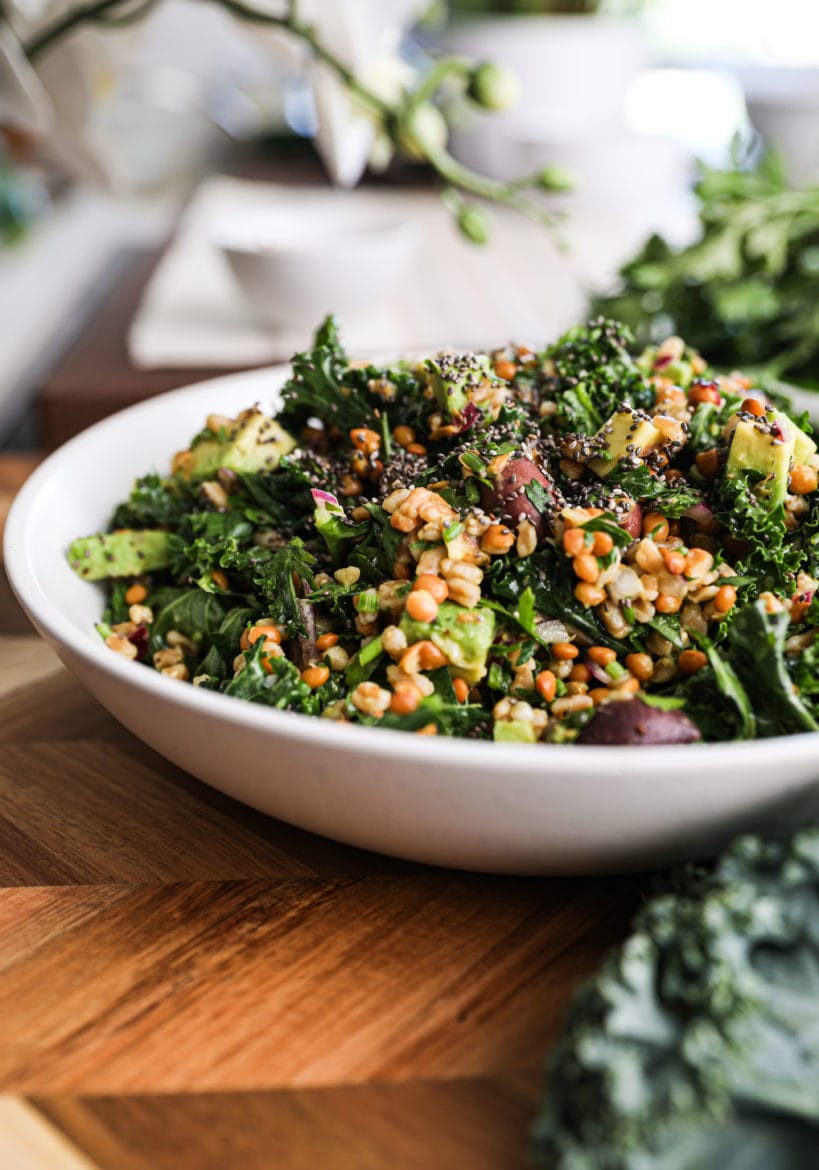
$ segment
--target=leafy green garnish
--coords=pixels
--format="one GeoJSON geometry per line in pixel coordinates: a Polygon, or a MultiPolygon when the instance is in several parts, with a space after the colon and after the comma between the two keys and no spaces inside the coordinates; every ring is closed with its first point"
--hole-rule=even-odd
{"type": "Polygon", "coordinates": [[[655,631],[678,649],[683,649],[685,646],[685,642],[682,637],[679,618],[667,617],[656,615],[645,624],[655,631]]]}
{"type": "Polygon", "coordinates": [[[190,509],[192,500],[189,486],[182,481],[161,478],[155,474],[149,474],[137,480],[127,501],[119,505],[113,515],[111,525],[112,529],[123,528],[151,528],[161,525],[177,524],[190,509]]]}
{"type": "Polygon", "coordinates": [[[312,697],[311,688],[301,680],[297,667],[285,657],[272,657],[264,653],[261,639],[246,654],[246,664],[239,674],[225,685],[224,693],[234,697],[271,706],[280,709],[301,710],[312,697]]]}
{"type": "Polygon", "coordinates": [[[197,642],[209,642],[223,620],[225,613],[222,603],[216,596],[195,587],[181,590],[163,589],[151,598],[155,616],[151,629],[151,650],[163,647],[166,634],[171,630],[176,630],[197,642]]]}
{"type": "MultiPolygon", "coordinates": [[[[700,635],[695,637],[697,643],[706,654],[717,687],[721,695],[731,703],[736,710],[740,722],[739,731],[736,738],[743,739],[753,738],[756,733],[756,719],[750,699],[736,672],[727,660],[714,646],[707,637],[700,635]]],[[[696,688],[697,680],[695,679],[691,687],[696,688]]]]}
{"type": "Polygon", "coordinates": [[[299,538],[293,538],[290,543],[256,565],[253,579],[258,592],[266,604],[267,613],[275,624],[281,628],[288,637],[307,634],[299,604],[302,584],[308,588],[312,584],[315,559],[306,549],[303,541],[299,538]]]}
{"type": "MultiPolygon", "coordinates": [[[[246,569],[248,562],[247,552],[254,527],[240,511],[188,513],[178,532],[171,535],[170,539],[172,552],[171,569],[176,577],[197,580],[204,578],[214,569],[246,569]]],[[[212,583],[209,578],[201,582],[201,587],[213,591],[212,583]]]]}
{"type": "Polygon", "coordinates": [[[758,590],[790,588],[800,565],[802,554],[799,540],[790,535],[786,526],[784,507],[780,504],[772,507],[767,499],[755,493],[754,488],[759,476],[751,471],[743,475],[723,476],[718,486],[715,507],[717,517],[726,527],[734,538],[745,545],[746,549],[737,560],[735,567],[740,575],[750,575],[757,583],[758,590]]]}
{"type": "Polygon", "coordinates": [[[554,509],[554,498],[537,479],[532,478],[525,486],[525,493],[527,497],[539,514],[547,514],[554,509]]]}

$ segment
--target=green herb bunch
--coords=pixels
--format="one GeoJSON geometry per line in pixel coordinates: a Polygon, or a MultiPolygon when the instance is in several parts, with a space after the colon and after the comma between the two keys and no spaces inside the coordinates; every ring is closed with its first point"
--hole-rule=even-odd
{"type": "Polygon", "coordinates": [[[594,310],[629,324],[643,344],[673,332],[684,336],[691,346],[706,352],[716,367],[753,370],[819,388],[819,184],[797,189],[790,187],[780,160],[769,153],[752,169],[743,169],[739,161],[727,171],[701,166],[695,192],[699,204],[700,236],[693,244],[677,249],[659,235],[653,235],[638,254],[621,269],[619,290],[595,300],[594,310]]]}

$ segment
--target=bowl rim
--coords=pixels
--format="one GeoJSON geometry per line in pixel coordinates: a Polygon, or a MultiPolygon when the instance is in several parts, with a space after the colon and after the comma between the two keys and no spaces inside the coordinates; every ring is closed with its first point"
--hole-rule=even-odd
{"type": "MultiPolygon", "coordinates": [[[[471,765],[477,774],[505,770],[504,780],[518,779],[533,772],[545,771],[544,750],[561,773],[578,776],[607,765],[621,767],[627,758],[630,772],[639,779],[656,779],[669,766],[674,749],[674,772],[687,765],[696,771],[706,762],[710,770],[742,761],[760,768],[779,765],[784,751],[792,762],[805,762],[817,756],[819,732],[803,732],[757,740],[649,746],[600,745],[518,744],[440,736],[421,736],[396,730],[347,724],[295,712],[281,711],[174,681],[112,653],[99,638],[67,635],[60,605],[46,594],[26,558],[26,533],[29,517],[54,471],[72,463],[84,451],[125,426],[137,415],[161,412],[167,406],[190,398],[194,414],[196,397],[206,389],[256,384],[259,378],[281,380],[291,369],[284,363],[209,379],[155,396],[117,412],[90,426],[49,455],[33,472],[14,499],[4,529],[4,563],[12,590],[40,633],[97,672],[171,705],[256,731],[370,757],[410,753],[417,765],[471,765]]],[[[251,389],[247,400],[259,400],[251,389]]]]}
{"type": "Polygon", "coordinates": [[[253,237],[249,231],[244,237],[239,229],[234,236],[228,231],[211,230],[208,234],[208,242],[212,248],[228,256],[254,257],[263,260],[289,259],[326,260],[328,255],[339,256],[359,255],[362,249],[381,249],[386,246],[401,247],[407,250],[419,247],[423,236],[421,226],[412,219],[395,216],[381,220],[363,217],[359,220],[343,224],[343,230],[325,234],[320,231],[312,240],[298,235],[292,239],[276,239],[266,242],[261,235],[253,237]]]}

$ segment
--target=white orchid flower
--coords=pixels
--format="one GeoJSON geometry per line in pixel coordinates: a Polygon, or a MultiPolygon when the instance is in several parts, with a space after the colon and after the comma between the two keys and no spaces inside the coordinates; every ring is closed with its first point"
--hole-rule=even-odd
{"type": "MultiPolygon", "coordinates": [[[[319,43],[330,48],[335,58],[372,93],[388,102],[394,101],[413,78],[413,70],[396,54],[402,38],[428,7],[427,0],[312,0],[301,0],[298,9],[299,22],[311,28],[319,43]]],[[[329,66],[305,52],[304,46],[286,33],[258,26],[246,25],[246,33],[282,61],[287,53],[287,64],[308,74],[314,96],[317,119],[316,146],[333,181],[344,187],[354,186],[360,178],[373,151],[377,149],[382,166],[387,160],[377,136],[377,127],[372,115],[329,66]]],[[[266,10],[281,15],[281,5],[275,4],[266,10]]]]}
{"type": "Polygon", "coordinates": [[[18,40],[8,25],[0,25],[0,124],[36,138],[43,138],[52,132],[54,125],[53,108],[47,91],[27,59],[18,40]]]}
{"type": "Polygon", "coordinates": [[[119,168],[116,156],[94,125],[100,103],[115,92],[118,73],[126,67],[139,31],[124,30],[106,31],[90,28],[79,29],[50,47],[33,64],[27,60],[21,43],[30,43],[45,28],[71,12],[74,5],[61,0],[57,3],[37,0],[11,0],[7,5],[7,24],[0,23],[0,126],[6,125],[41,143],[43,151],[68,173],[103,186],[116,186],[119,168]]]}
{"type": "MultiPolygon", "coordinates": [[[[412,80],[413,70],[396,55],[402,38],[429,5],[422,0],[340,0],[333,4],[315,0],[307,0],[301,7],[302,19],[315,27],[321,43],[332,46],[334,54],[368,90],[387,102],[393,102],[412,80]]],[[[377,162],[381,165],[388,161],[378,140],[376,124],[362,105],[329,68],[317,62],[310,69],[318,119],[316,146],[334,182],[346,187],[354,186],[359,180],[375,148],[378,152],[377,162]]]]}

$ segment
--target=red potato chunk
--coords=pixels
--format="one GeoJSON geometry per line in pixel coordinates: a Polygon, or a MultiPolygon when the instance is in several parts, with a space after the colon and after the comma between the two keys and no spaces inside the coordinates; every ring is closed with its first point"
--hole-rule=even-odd
{"type": "Polygon", "coordinates": [[[578,744],[605,746],[621,745],[626,746],[684,744],[696,742],[701,739],[700,730],[681,710],[662,710],[648,705],[638,698],[629,700],[613,701],[600,706],[590,721],[583,729],[577,739],[578,744]]]}
{"type": "Polygon", "coordinates": [[[505,461],[495,474],[493,487],[481,486],[481,504],[487,510],[495,513],[510,526],[515,526],[524,517],[533,524],[539,538],[545,537],[551,526],[551,515],[539,512],[526,493],[526,487],[532,480],[539,483],[555,506],[559,507],[558,497],[553,480],[526,456],[514,456],[505,461]]]}

